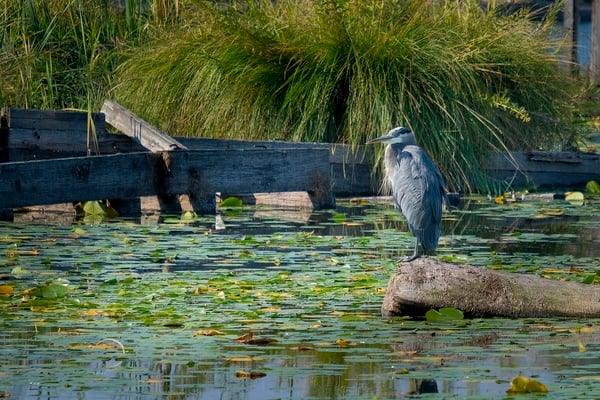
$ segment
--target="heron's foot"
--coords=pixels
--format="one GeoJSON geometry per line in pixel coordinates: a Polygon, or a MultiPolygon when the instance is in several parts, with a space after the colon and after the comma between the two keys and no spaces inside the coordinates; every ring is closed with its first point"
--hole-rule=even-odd
{"type": "Polygon", "coordinates": [[[417,254],[415,253],[410,256],[402,257],[404,258],[400,259],[400,262],[404,263],[411,262],[419,258],[419,254],[417,254]]]}

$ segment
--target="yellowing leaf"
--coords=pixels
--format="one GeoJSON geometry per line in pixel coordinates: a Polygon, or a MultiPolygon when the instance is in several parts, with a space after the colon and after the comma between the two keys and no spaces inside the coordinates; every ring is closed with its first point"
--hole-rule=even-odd
{"type": "Polygon", "coordinates": [[[0,285],[0,295],[10,296],[14,294],[14,289],[12,286],[6,285],[0,285]]]}
{"type": "Polygon", "coordinates": [[[239,343],[249,344],[254,345],[266,345],[274,343],[278,342],[277,341],[276,339],[265,337],[254,338],[252,332],[249,332],[233,340],[239,343]]]}
{"type": "Polygon", "coordinates": [[[574,205],[583,205],[585,199],[583,193],[579,192],[567,192],[566,195],[565,200],[574,205]]]}
{"type": "Polygon", "coordinates": [[[104,315],[104,312],[100,310],[94,309],[89,309],[91,310],[86,310],[81,313],[84,316],[100,316],[104,315]]]}
{"type": "Polygon", "coordinates": [[[364,224],[357,222],[348,222],[344,221],[343,223],[342,221],[342,225],[352,227],[362,226],[364,224]]]}
{"type": "Polygon", "coordinates": [[[545,209],[540,212],[544,215],[551,216],[560,216],[564,215],[564,210],[558,208],[555,208],[551,209],[545,209]]]}
{"type": "Polygon", "coordinates": [[[290,348],[291,350],[300,351],[310,351],[314,350],[314,347],[306,345],[301,345],[299,346],[290,348]]]}
{"type": "Polygon", "coordinates": [[[261,308],[260,311],[267,312],[277,312],[281,311],[281,308],[279,307],[263,307],[265,308],[261,308]]]}
{"type": "Polygon", "coordinates": [[[244,363],[249,362],[256,361],[256,358],[251,356],[238,356],[234,357],[231,357],[226,359],[226,362],[229,363],[244,363]]]}
{"type": "Polygon", "coordinates": [[[583,341],[579,340],[578,343],[579,352],[585,352],[587,351],[586,346],[581,342],[583,341]]]}
{"type": "Polygon", "coordinates": [[[533,379],[530,379],[526,387],[528,393],[547,393],[548,391],[547,387],[542,383],[537,380],[533,379]]]}
{"type": "Polygon", "coordinates": [[[69,348],[72,349],[80,349],[84,348],[89,349],[115,349],[118,347],[114,344],[104,343],[98,343],[94,344],[88,343],[75,343],[70,345],[69,348]]]}
{"type": "Polygon", "coordinates": [[[348,347],[355,346],[355,343],[348,341],[342,338],[338,338],[335,343],[340,347],[348,347]]]}
{"type": "Polygon", "coordinates": [[[547,387],[542,383],[535,379],[526,377],[521,375],[514,378],[511,382],[511,387],[506,392],[510,394],[523,393],[547,393],[548,391],[547,387]]]}
{"type": "Polygon", "coordinates": [[[211,336],[224,335],[227,333],[218,330],[210,329],[208,330],[199,330],[194,333],[194,336],[211,336]]]}
{"type": "Polygon", "coordinates": [[[580,377],[574,377],[573,380],[578,381],[585,381],[589,380],[594,381],[600,381],[600,376],[582,376],[580,377]]]}
{"type": "Polygon", "coordinates": [[[259,371],[251,371],[239,370],[237,371],[236,372],[236,377],[242,379],[254,379],[263,377],[267,376],[265,375],[267,374],[259,371]]]}
{"type": "Polygon", "coordinates": [[[104,216],[105,214],[105,210],[101,203],[98,201],[87,201],[84,205],[83,209],[86,215],[93,215],[104,216]]]}

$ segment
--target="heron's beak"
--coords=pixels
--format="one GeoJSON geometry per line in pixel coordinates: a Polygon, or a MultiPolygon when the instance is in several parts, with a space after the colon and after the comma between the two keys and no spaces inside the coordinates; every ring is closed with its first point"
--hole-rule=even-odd
{"type": "Polygon", "coordinates": [[[385,143],[393,138],[393,135],[389,134],[387,134],[367,141],[367,144],[376,143],[385,143]]]}

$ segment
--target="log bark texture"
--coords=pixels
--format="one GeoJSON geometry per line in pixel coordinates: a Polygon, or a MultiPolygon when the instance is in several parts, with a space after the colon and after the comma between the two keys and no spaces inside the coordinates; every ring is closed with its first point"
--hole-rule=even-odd
{"type": "Polygon", "coordinates": [[[600,317],[600,286],[568,281],[557,281],[530,275],[503,272],[470,265],[447,263],[431,257],[422,257],[410,263],[400,263],[397,271],[389,280],[381,311],[383,316],[407,315],[412,316],[423,316],[427,310],[451,307],[461,310],[467,317],[489,317],[493,316],[508,317],[600,317]]]}

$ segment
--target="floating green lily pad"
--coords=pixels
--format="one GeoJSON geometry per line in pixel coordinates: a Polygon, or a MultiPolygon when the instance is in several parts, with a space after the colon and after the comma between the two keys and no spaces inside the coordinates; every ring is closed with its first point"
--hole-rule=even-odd
{"type": "Polygon", "coordinates": [[[67,285],[62,283],[50,283],[34,288],[31,292],[32,296],[41,298],[46,299],[54,299],[61,298],[65,297],[68,293],[69,289],[67,285]]]}
{"type": "Polygon", "coordinates": [[[438,310],[431,309],[426,312],[425,317],[428,322],[444,322],[462,320],[464,319],[464,314],[460,310],[453,308],[449,307],[445,307],[438,310]]]}

